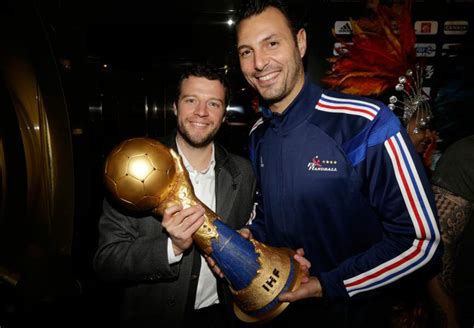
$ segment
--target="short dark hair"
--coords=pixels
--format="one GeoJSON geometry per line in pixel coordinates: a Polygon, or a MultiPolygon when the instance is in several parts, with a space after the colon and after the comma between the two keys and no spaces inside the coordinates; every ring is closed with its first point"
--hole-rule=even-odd
{"type": "Polygon", "coordinates": [[[210,63],[194,63],[184,69],[181,73],[178,79],[175,97],[175,103],[178,103],[181,92],[182,82],[186,79],[192,76],[205,78],[209,80],[218,80],[224,87],[225,91],[224,108],[226,108],[230,100],[230,85],[224,69],[210,63]]]}
{"type": "Polygon", "coordinates": [[[241,21],[256,15],[260,14],[269,7],[273,7],[280,11],[285,17],[288,23],[288,25],[294,36],[297,34],[300,29],[304,27],[304,22],[303,18],[296,9],[296,7],[290,7],[285,1],[281,0],[248,0],[243,2],[240,8],[237,13],[236,26],[237,28],[241,21]]]}

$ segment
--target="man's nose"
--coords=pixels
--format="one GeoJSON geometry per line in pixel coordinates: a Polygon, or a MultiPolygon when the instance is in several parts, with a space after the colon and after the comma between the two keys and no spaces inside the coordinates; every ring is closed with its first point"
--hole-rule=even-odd
{"type": "Polygon", "coordinates": [[[199,102],[199,103],[196,107],[194,111],[194,114],[200,116],[206,116],[208,115],[208,111],[207,104],[204,102],[199,102]]]}
{"type": "Polygon", "coordinates": [[[254,61],[255,69],[261,71],[265,69],[269,62],[268,56],[266,55],[264,51],[255,51],[254,54],[254,61]]]}

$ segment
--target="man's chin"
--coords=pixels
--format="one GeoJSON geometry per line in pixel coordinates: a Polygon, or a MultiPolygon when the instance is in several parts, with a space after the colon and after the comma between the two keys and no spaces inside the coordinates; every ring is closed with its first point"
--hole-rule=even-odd
{"type": "Polygon", "coordinates": [[[185,137],[184,139],[192,146],[195,148],[203,148],[209,145],[213,140],[213,136],[206,136],[208,137],[198,138],[189,138],[185,137]]]}
{"type": "Polygon", "coordinates": [[[195,148],[203,148],[209,145],[212,141],[213,140],[205,140],[207,141],[195,142],[191,143],[191,145],[195,148]]]}
{"type": "Polygon", "coordinates": [[[264,90],[264,91],[260,93],[263,99],[269,104],[277,103],[281,101],[284,97],[280,92],[276,92],[275,90],[264,90]]]}

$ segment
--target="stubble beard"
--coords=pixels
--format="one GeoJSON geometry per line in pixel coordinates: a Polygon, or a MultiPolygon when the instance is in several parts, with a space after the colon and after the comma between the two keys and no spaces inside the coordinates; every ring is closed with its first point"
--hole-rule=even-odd
{"type": "Polygon", "coordinates": [[[280,85],[282,86],[278,86],[273,90],[268,90],[268,92],[260,92],[261,95],[264,100],[270,105],[278,102],[285,98],[286,94],[285,89],[286,91],[286,86],[284,85],[280,85]]]}
{"type": "Polygon", "coordinates": [[[292,89],[296,86],[299,74],[300,74],[302,64],[299,62],[300,58],[294,57],[293,64],[294,69],[293,73],[290,72],[289,76],[283,80],[282,84],[275,86],[274,89],[267,90],[267,93],[263,92],[259,92],[262,98],[270,105],[277,103],[283,100],[291,93],[292,89]]]}
{"type": "Polygon", "coordinates": [[[190,145],[195,148],[202,148],[207,146],[213,142],[214,138],[217,133],[218,129],[214,129],[209,132],[208,134],[203,137],[199,138],[193,137],[193,136],[186,128],[186,127],[182,125],[184,124],[178,123],[178,131],[182,138],[190,145]]]}

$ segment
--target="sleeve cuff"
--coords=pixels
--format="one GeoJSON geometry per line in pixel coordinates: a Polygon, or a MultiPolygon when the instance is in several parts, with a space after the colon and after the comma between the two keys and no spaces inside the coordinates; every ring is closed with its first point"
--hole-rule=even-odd
{"type": "Polygon", "coordinates": [[[337,274],[330,272],[322,272],[319,277],[319,279],[323,289],[323,297],[330,300],[344,299],[348,299],[349,296],[343,284],[342,280],[337,278],[337,274]]]}
{"type": "Polygon", "coordinates": [[[172,242],[170,238],[168,238],[167,247],[168,263],[171,265],[181,261],[183,254],[177,255],[177,257],[174,253],[172,242]]]}

